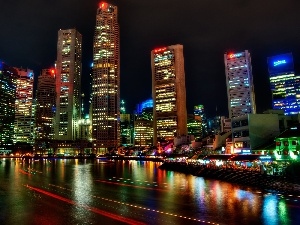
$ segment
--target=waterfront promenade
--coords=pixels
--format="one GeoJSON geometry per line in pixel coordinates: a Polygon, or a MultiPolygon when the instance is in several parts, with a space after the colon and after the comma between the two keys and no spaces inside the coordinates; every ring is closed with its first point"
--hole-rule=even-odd
{"type": "Polygon", "coordinates": [[[158,168],[165,170],[174,171],[210,179],[215,179],[246,186],[254,187],[263,190],[285,194],[289,194],[300,195],[300,181],[296,182],[291,182],[287,177],[283,175],[277,176],[273,175],[263,174],[261,172],[247,169],[238,169],[219,167],[210,167],[206,165],[199,165],[189,164],[185,162],[166,161],[158,168]]]}

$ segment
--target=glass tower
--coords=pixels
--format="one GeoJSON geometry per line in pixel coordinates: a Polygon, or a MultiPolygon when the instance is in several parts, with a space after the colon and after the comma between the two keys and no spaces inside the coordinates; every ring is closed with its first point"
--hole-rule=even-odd
{"type": "Polygon", "coordinates": [[[16,84],[17,72],[14,68],[10,67],[4,63],[0,61],[0,153],[8,153],[4,150],[8,150],[12,151],[13,143],[14,126],[15,112],[15,106],[16,84]]]}
{"type": "Polygon", "coordinates": [[[120,143],[120,61],[119,38],[118,11],[116,6],[101,1],[97,10],[95,32],[94,38],[93,55],[92,91],[92,130],[93,148],[96,154],[105,152],[110,148],[116,148],[120,143]]]}
{"type": "Polygon", "coordinates": [[[270,83],[270,86],[272,94],[272,103],[273,109],[279,109],[284,110],[284,115],[289,115],[298,114],[300,111],[300,76],[296,76],[294,70],[293,58],[292,53],[283,54],[271,57],[268,58],[268,67],[270,83]]]}

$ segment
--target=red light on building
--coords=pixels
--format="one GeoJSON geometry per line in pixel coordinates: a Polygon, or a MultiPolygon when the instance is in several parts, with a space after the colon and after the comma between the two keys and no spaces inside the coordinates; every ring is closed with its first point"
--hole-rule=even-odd
{"type": "Polygon", "coordinates": [[[54,68],[53,70],[52,68],[51,73],[54,74],[55,72],[54,68]]]}
{"type": "Polygon", "coordinates": [[[102,3],[99,3],[99,8],[105,8],[106,5],[108,5],[104,2],[100,2],[102,3]]]}
{"type": "Polygon", "coordinates": [[[162,52],[166,50],[168,48],[165,47],[163,48],[159,48],[154,50],[154,53],[162,52]]]}

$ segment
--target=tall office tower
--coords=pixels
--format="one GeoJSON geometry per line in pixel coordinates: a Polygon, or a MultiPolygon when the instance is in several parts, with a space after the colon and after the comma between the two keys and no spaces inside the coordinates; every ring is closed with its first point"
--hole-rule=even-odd
{"type": "Polygon", "coordinates": [[[208,134],[207,121],[206,115],[204,110],[204,106],[202,105],[197,105],[195,106],[194,107],[194,116],[195,120],[200,121],[201,125],[201,137],[203,137],[207,135],[208,134]]]}
{"type": "Polygon", "coordinates": [[[300,76],[296,76],[294,70],[293,58],[292,53],[283,54],[271,57],[268,58],[268,67],[270,79],[270,83],[272,94],[272,103],[273,109],[279,109],[284,110],[284,114],[286,115],[299,114],[300,110],[300,76]]]}
{"type": "Polygon", "coordinates": [[[15,68],[17,70],[16,89],[15,113],[14,130],[14,143],[19,142],[25,142],[33,145],[34,137],[34,122],[35,122],[33,102],[33,93],[34,75],[33,71],[29,69],[15,68]]]}
{"type": "Polygon", "coordinates": [[[55,75],[55,69],[43,69],[41,74],[38,78],[37,90],[36,97],[36,135],[36,140],[49,140],[54,139],[54,129],[53,125],[55,114],[56,106],[55,108],[56,100],[55,75]]]}
{"type": "Polygon", "coordinates": [[[0,150],[1,154],[6,154],[11,152],[13,147],[14,122],[15,116],[15,106],[16,84],[17,72],[14,68],[10,67],[4,63],[0,61],[0,150]]]}
{"type": "Polygon", "coordinates": [[[55,133],[55,140],[76,140],[79,136],[79,123],[81,112],[81,85],[82,63],[82,35],[75,29],[69,29],[65,30],[59,30],[58,33],[57,54],[56,69],[56,112],[54,129],[55,133]]]}
{"type": "Polygon", "coordinates": [[[105,151],[109,148],[117,147],[120,143],[120,61],[119,38],[119,27],[117,19],[118,15],[118,11],[116,6],[104,2],[99,4],[97,11],[93,53],[93,65],[92,88],[92,127],[93,149],[96,153],[105,151]]]}
{"type": "Polygon", "coordinates": [[[232,53],[225,53],[224,55],[225,69],[227,89],[228,103],[229,118],[232,118],[248,114],[256,114],[256,109],[253,80],[252,73],[251,57],[249,52],[246,49],[244,52],[232,53]]]}
{"type": "Polygon", "coordinates": [[[152,82],[153,112],[153,117],[154,133],[153,144],[157,146],[157,140],[165,140],[171,142],[173,141],[175,137],[187,136],[187,121],[186,98],[185,76],[184,65],[183,46],[178,44],[153,50],[151,52],[152,82]]]}

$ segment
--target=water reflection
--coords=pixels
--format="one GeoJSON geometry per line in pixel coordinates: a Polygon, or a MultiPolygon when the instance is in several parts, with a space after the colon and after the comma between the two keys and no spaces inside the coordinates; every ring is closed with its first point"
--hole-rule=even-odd
{"type": "Polygon", "coordinates": [[[53,220],[57,224],[77,224],[96,224],[99,216],[107,218],[106,213],[110,213],[110,222],[115,220],[113,215],[121,215],[127,218],[136,219],[133,221],[143,221],[147,224],[213,224],[251,224],[280,225],[297,224],[300,212],[299,196],[285,196],[262,193],[255,189],[247,188],[228,183],[159,169],[160,163],[132,161],[122,161],[111,163],[101,163],[96,160],[73,160],[33,161],[5,160],[0,165],[0,203],[6,205],[5,210],[0,204],[0,215],[10,215],[6,217],[0,216],[0,224],[30,224],[30,217],[34,217],[36,222],[53,220]],[[29,190],[24,184],[30,185],[36,189],[29,190]],[[27,213],[13,216],[16,211],[27,213]]]}

